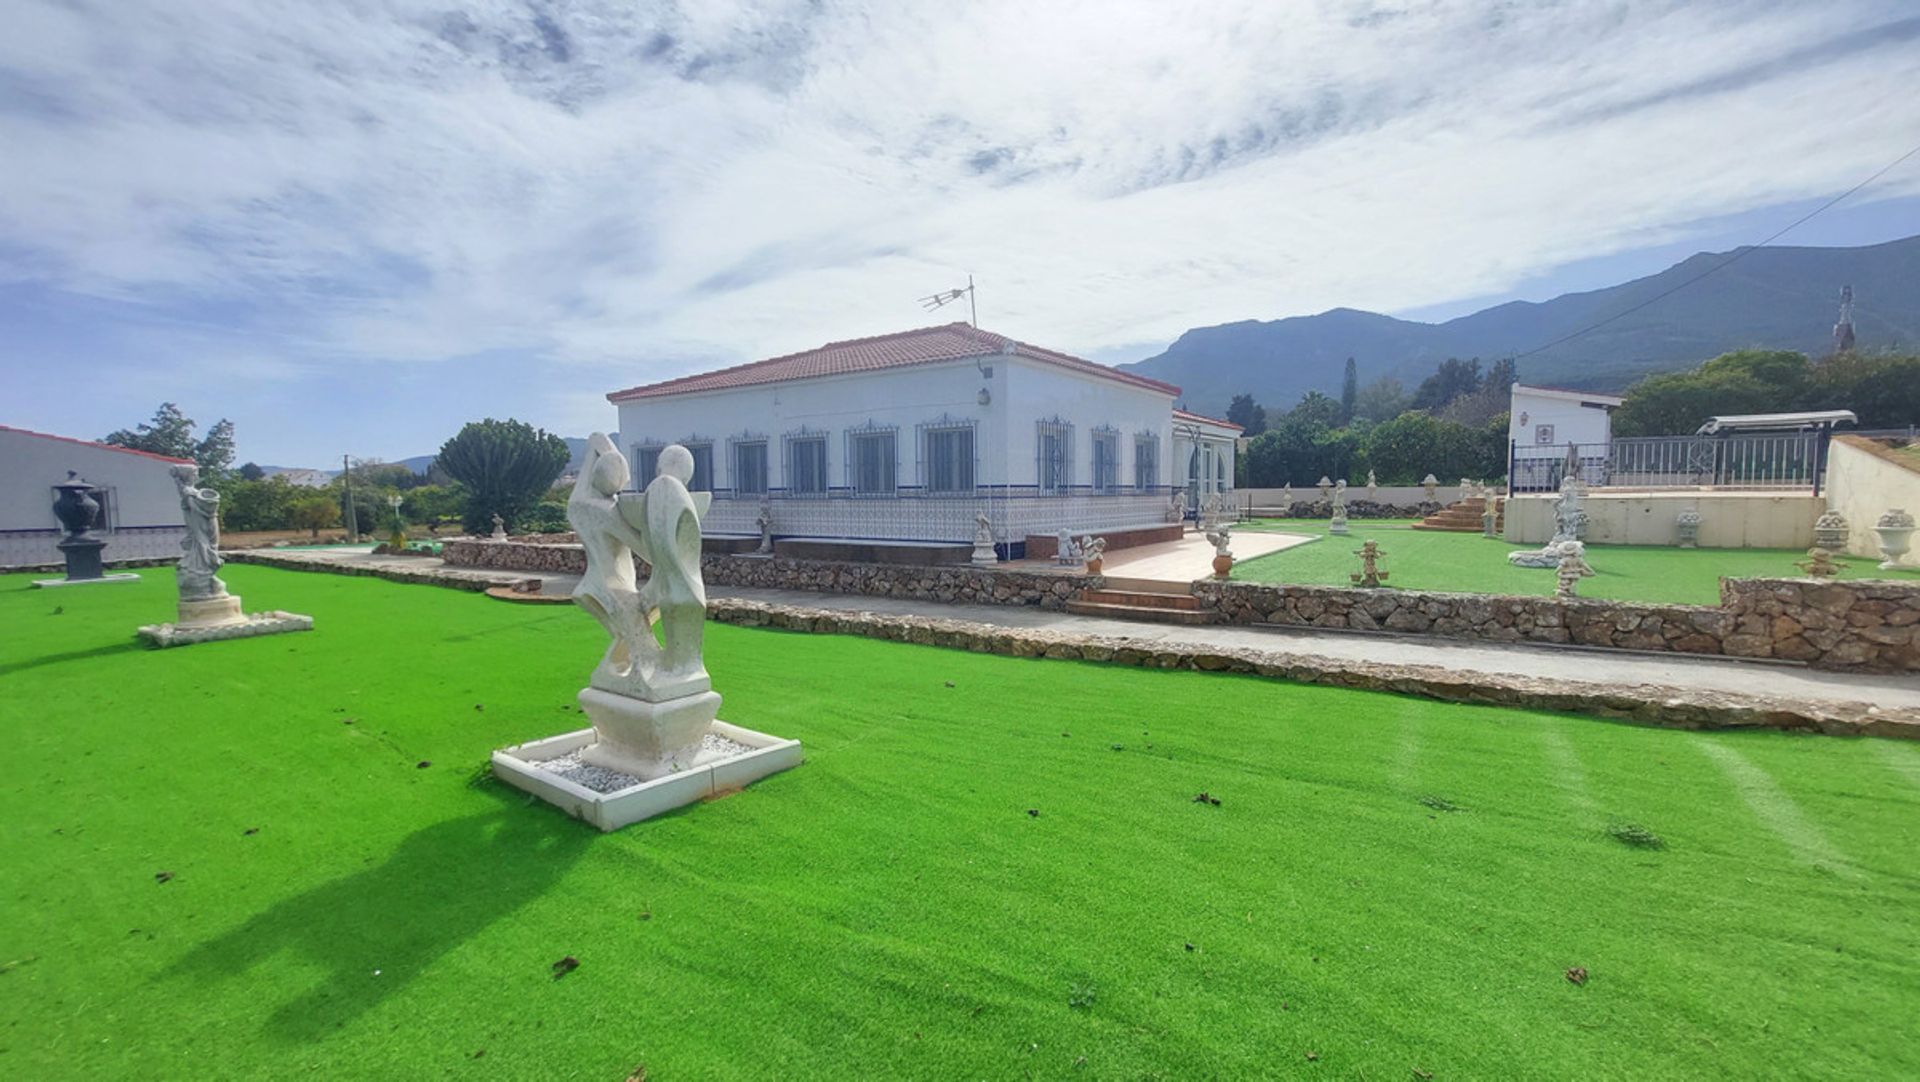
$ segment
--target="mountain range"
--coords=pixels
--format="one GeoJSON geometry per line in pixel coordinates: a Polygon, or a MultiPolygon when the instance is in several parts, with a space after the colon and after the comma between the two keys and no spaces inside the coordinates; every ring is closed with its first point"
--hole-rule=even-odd
{"type": "Polygon", "coordinates": [[[1288,409],[1308,390],[1339,396],[1346,358],[1353,357],[1362,383],[1389,376],[1411,391],[1447,357],[1495,359],[1517,355],[1521,380],[1598,391],[1616,391],[1649,374],[1688,368],[1728,350],[1751,347],[1798,350],[1816,356],[1830,352],[1841,286],[1854,286],[1856,335],[1859,348],[1913,348],[1920,343],[1920,235],[1871,246],[1847,248],[1763,247],[1694,255],[1662,272],[1606,288],[1536,302],[1512,301],[1440,323],[1416,322],[1349,308],[1271,321],[1249,320],[1187,330],[1161,354],[1119,367],[1179,385],[1187,408],[1222,416],[1234,394],[1250,393],[1271,411],[1288,409]]]}

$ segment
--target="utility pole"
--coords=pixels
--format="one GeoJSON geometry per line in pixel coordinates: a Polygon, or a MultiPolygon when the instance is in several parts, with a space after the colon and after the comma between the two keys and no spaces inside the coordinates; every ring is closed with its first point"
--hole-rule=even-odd
{"type": "Polygon", "coordinates": [[[343,453],[343,470],[345,506],[343,518],[347,531],[349,540],[357,540],[359,536],[355,506],[352,498],[350,457],[343,453]]]}

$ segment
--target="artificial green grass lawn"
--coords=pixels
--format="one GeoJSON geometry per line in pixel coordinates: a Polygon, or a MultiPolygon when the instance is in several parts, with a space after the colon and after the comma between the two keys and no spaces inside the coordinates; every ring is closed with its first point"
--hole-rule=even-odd
{"type": "MultiPolygon", "coordinates": [[[[1455,592],[1544,596],[1552,594],[1557,581],[1553,570],[1512,567],[1506,560],[1507,552],[1539,549],[1539,545],[1517,545],[1472,534],[1410,529],[1411,520],[1350,520],[1350,533],[1344,538],[1327,535],[1327,520],[1269,519],[1250,522],[1247,529],[1313,534],[1322,540],[1237,563],[1230,577],[1243,581],[1347,586],[1362,562],[1354,553],[1368,538],[1379,543],[1388,587],[1455,592]]],[[[1721,577],[1798,577],[1805,573],[1794,564],[1807,556],[1798,550],[1738,549],[1681,549],[1649,546],[1588,545],[1586,559],[1597,575],[1580,581],[1581,596],[1627,601],[1717,605],[1721,577]]],[[[1920,581],[1920,570],[1879,571],[1876,560],[1839,556],[1843,577],[1920,581]]]]}
{"type": "Polygon", "coordinates": [[[0,793],[0,987],[7,1003],[0,1076],[16,1078],[620,1078],[644,1063],[649,1078],[1246,1077],[1915,1077],[1920,1061],[1908,1023],[1920,1006],[1920,748],[1889,742],[1778,734],[1694,734],[1229,676],[1013,659],[860,639],[712,626],[708,656],[731,721],[805,741],[808,762],[736,794],[606,836],[484,778],[489,749],[578,727],[571,699],[605,641],[584,613],[383,581],[235,566],[224,573],[250,606],[312,613],[314,632],[157,651],[134,645],[133,627],[172,614],[171,573],[146,569],[141,584],[32,592],[25,576],[0,576],[0,722],[10,742],[0,793]],[[1654,830],[1665,849],[1631,848],[1604,832],[1616,820],[1654,830]]]}

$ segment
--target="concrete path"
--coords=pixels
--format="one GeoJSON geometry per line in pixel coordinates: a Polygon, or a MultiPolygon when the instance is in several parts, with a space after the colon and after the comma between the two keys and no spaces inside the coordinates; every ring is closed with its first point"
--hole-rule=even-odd
{"type": "MultiPolygon", "coordinates": [[[[1113,550],[1105,554],[1102,571],[1106,577],[1185,584],[1211,575],[1215,550],[1200,532],[1190,532],[1178,540],[1113,550]]],[[[1237,560],[1246,560],[1319,540],[1317,536],[1276,531],[1236,532],[1232,536],[1231,548],[1237,560]]],[[[1001,566],[1009,570],[1053,570],[1053,561],[1036,559],[1010,562],[1001,566]]]]}
{"type": "MultiPolygon", "coordinates": [[[[1431,666],[1461,673],[1506,674],[1586,687],[1598,692],[1637,685],[1695,690],[1727,696],[1818,703],[1868,703],[1890,713],[1920,717],[1920,675],[1837,673],[1787,664],[1554,645],[1499,644],[1322,629],[1168,625],[1053,612],[1033,607],[953,605],[927,601],[799,591],[709,586],[709,596],[843,612],[864,612],[961,620],[997,627],[1135,639],[1140,642],[1208,649],[1239,648],[1345,663],[1431,666]]],[[[579,576],[553,573],[446,568],[439,559],[375,556],[367,549],[322,550],[252,550],[270,563],[367,574],[442,571],[475,580],[521,581],[540,578],[543,593],[568,595],[579,576]]]]}
{"type": "Polygon", "coordinates": [[[1871,703],[1892,710],[1920,712],[1920,675],[1852,674],[1814,670],[1794,665],[1550,645],[1510,645],[1320,629],[1166,625],[1047,611],[1032,607],[949,605],[921,601],[783,590],[709,587],[710,596],[831,610],[941,617],[1003,627],[1118,637],[1201,649],[1246,648],[1342,661],[1434,666],[1461,672],[1501,673],[1603,688],[1637,685],[1656,685],[1787,700],[1871,703]]]}

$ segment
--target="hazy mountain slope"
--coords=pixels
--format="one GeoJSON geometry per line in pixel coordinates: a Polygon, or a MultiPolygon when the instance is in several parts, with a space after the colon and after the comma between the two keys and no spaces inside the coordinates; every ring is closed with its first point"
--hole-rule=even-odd
{"type": "MultiPolygon", "coordinates": [[[[1617,389],[1650,372],[1681,369],[1730,349],[1753,346],[1821,353],[1828,349],[1841,284],[1855,286],[1858,341],[1866,348],[1920,343],[1920,236],[1863,248],[1776,247],[1752,250],[1726,268],[1578,338],[1520,360],[1522,379],[1601,390],[1617,389]]],[[[1511,302],[1435,325],[1343,308],[1305,317],[1232,323],[1189,330],[1160,355],[1123,367],[1181,385],[1189,408],[1220,412],[1234,394],[1250,392],[1266,406],[1286,408],[1309,389],[1338,394],[1345,358],[1355,356],[1363,382],[1391,374],[1411,389],[1447,356],[1493,358],[1530,350],[1640,304],[1734,255],[1701,253],[1654,275],[1599,290],[1564,295],[1545,302],[1511,302]]]]}

